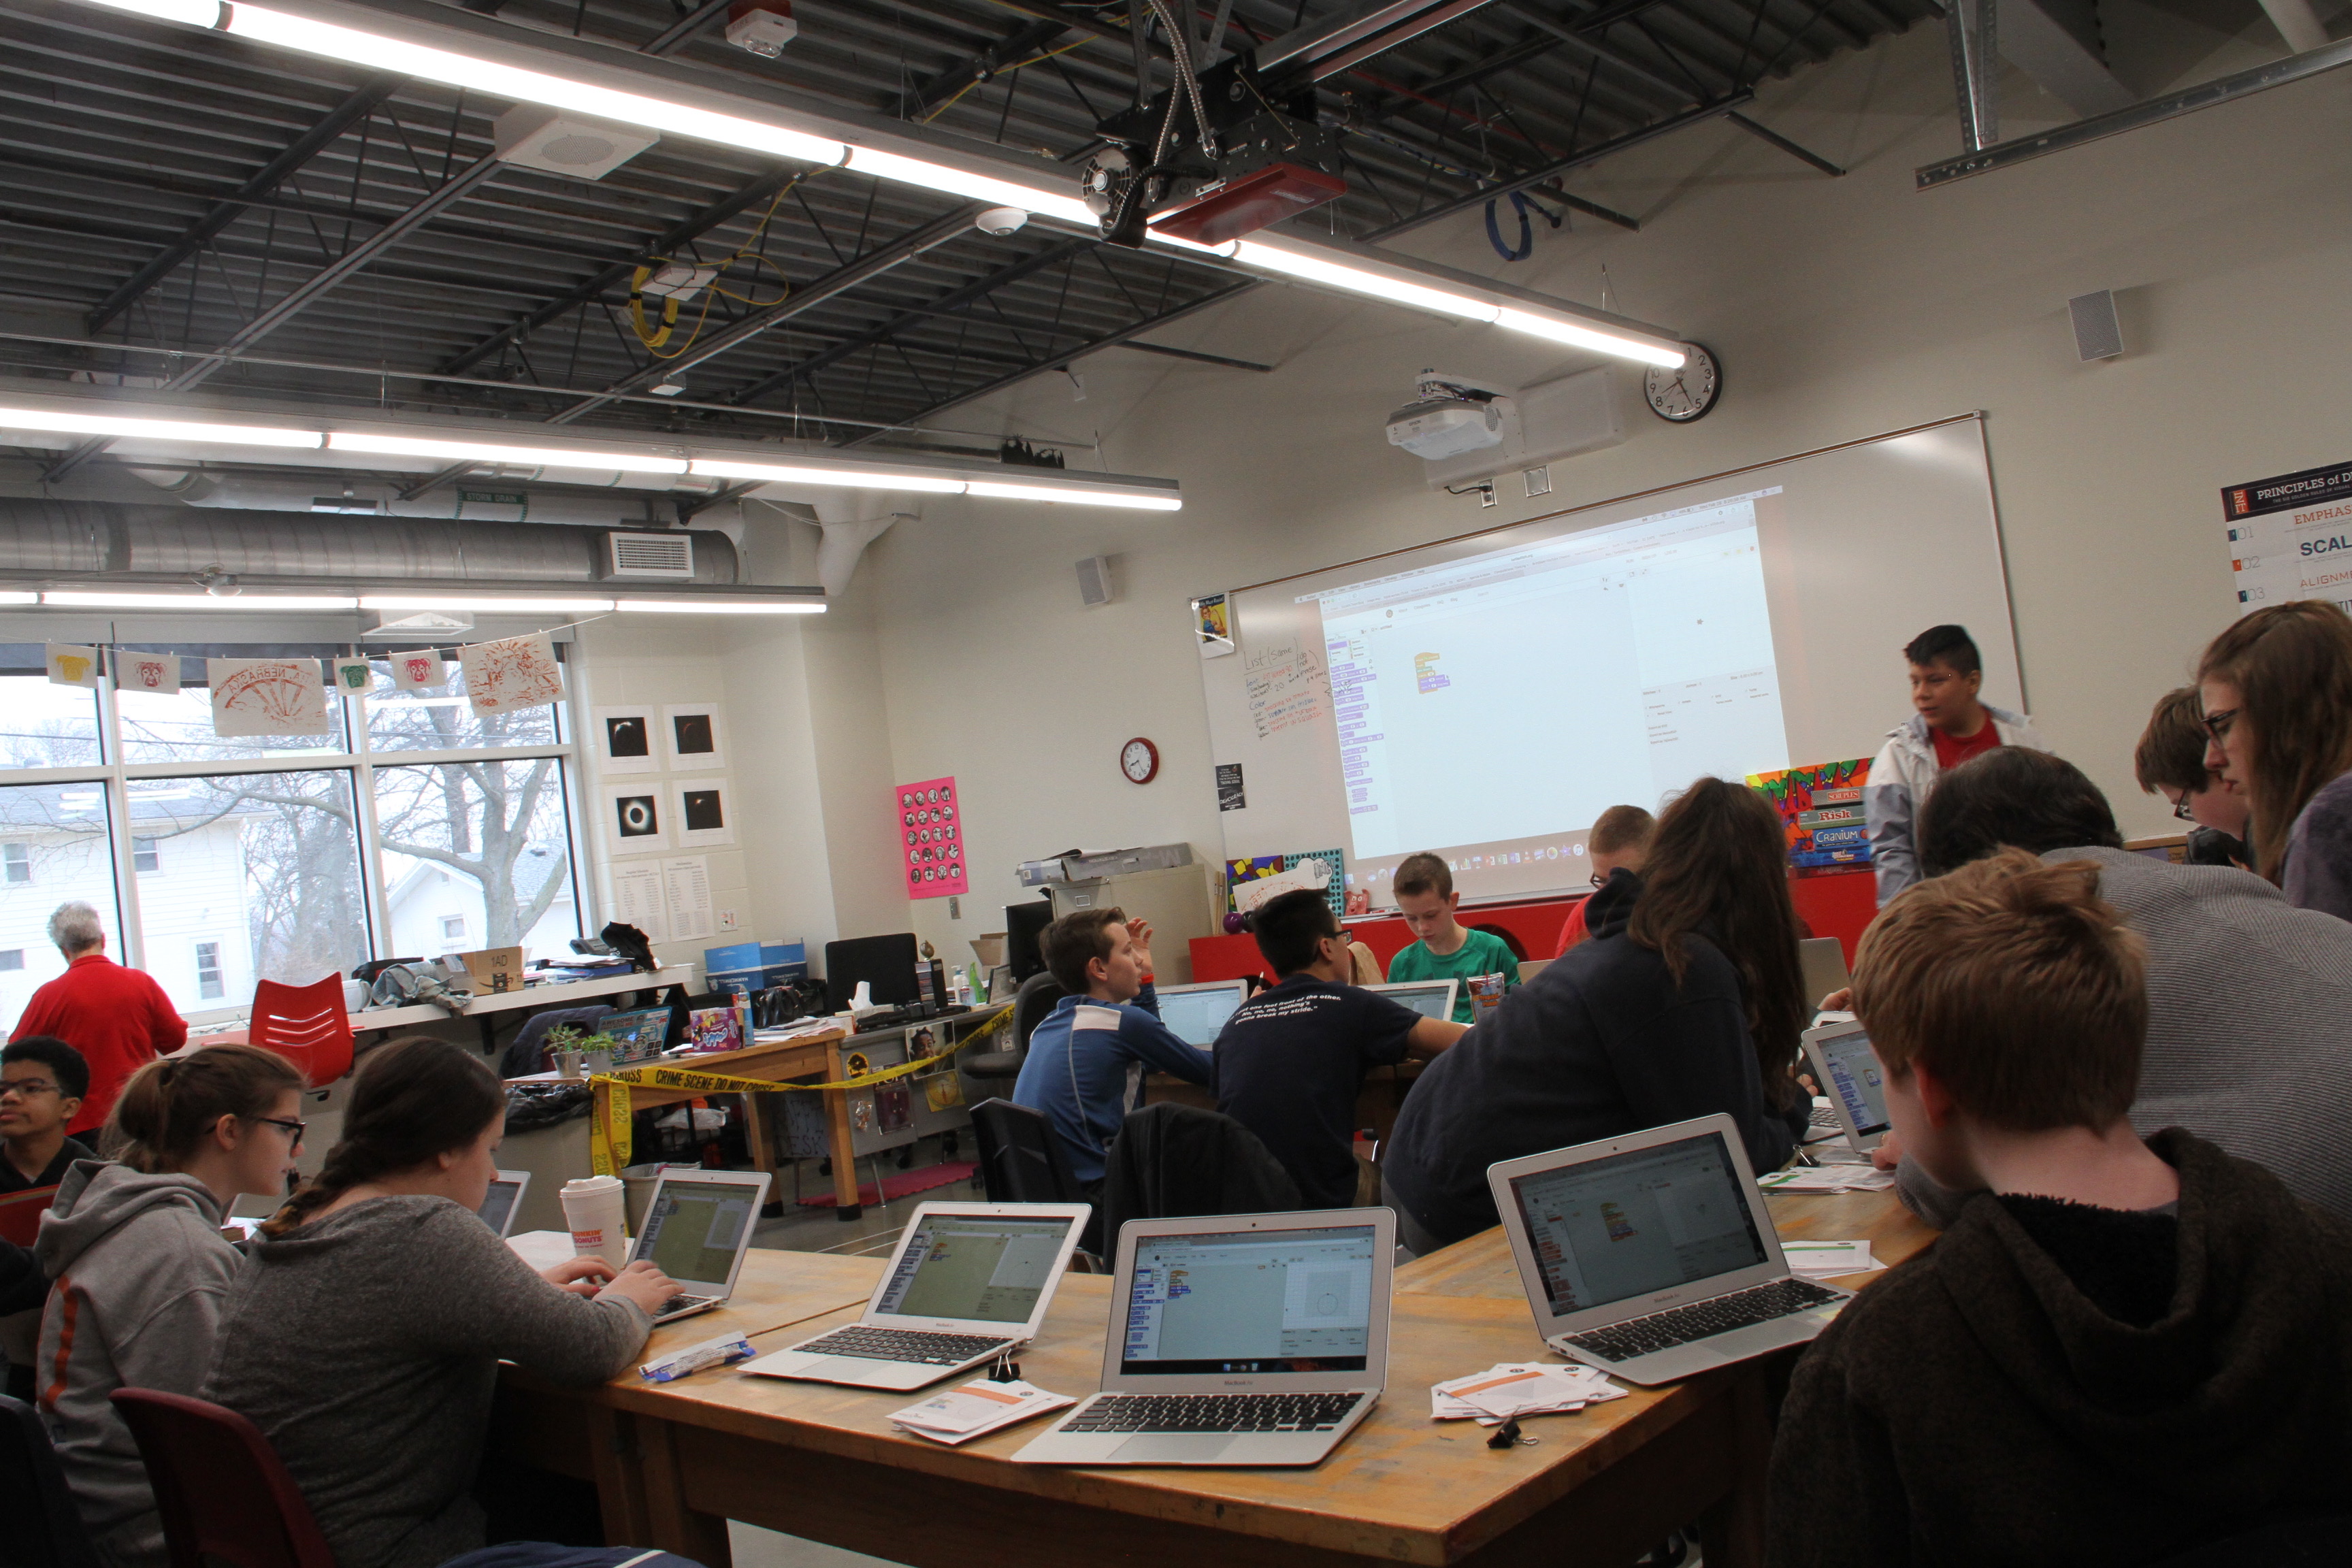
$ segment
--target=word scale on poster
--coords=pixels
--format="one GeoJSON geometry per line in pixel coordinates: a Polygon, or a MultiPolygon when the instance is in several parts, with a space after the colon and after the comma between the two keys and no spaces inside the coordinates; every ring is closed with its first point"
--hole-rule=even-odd
{"type": "Polygon", "coordinates": [[[963,826],[955,782],[951,776],[897,786],[897,810],[901,819],[902,846],[910,898],[933,898],[967,893],[968,879],[963,853],[963,826]]]}

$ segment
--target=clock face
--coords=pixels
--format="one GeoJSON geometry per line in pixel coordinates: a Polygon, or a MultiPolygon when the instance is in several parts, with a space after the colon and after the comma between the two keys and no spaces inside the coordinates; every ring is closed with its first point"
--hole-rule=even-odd
{"type": "Polygon", "coordinates": [[[1711,353],[1696,343],[1685,343],[1686,362],[1676,370],[1653,366],[1645,373],[1644,392],[1649,405],[1657,416],[1675,424],[1695,421],[1709,412],[1718,400],[1722,384],[1720,365],[1711,353]]]}
{"type": "Polygon", "coordinates": [[[1156,774],[1159,765],[1159,755],[1155,744],[1147,739],[1139,737],[1126,742],[1120,752],[1120,770],[1130,782],[1139,784],[1150,782],[1156,774]]]}

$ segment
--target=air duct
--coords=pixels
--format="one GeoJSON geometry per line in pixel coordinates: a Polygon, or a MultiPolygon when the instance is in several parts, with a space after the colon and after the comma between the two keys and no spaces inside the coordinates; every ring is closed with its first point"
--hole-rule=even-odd
{"type": "MultiPolygon", "coordinates": [[[[607,535],[621,524],[598,527],[436,519],[303,516],[240,510],[203,510],[100,502],[0,500],[0,573],[96,582],[127,574],[193,578],[210,570],[244,577],[298,577],[353,582],[605,584],[608,567],[607,535]]],[[[739,582],[738,551],[723,531],[691,530],[695,584],[727,586],[739,582]]]]}
{"type": "Polygon", "coordinates": [[[397,485],[324,477],[315,479],[212,473],[195,470],[133,467],[128,470],[186,507],[308,513],[333,513],[630,528],[649,527],[648,506],[656,506],[667,521],[671,505],[635,496],[551,491],[488,476],[468,476],[411,499],[403,499],[397,485]]]}
{"type": "Polygon", "coordinates": [[[866,548],[908,513],[893,513],[879,518],[856,519],[847,514],[855,509],[829,497],[812,501],[822,532],[817,565],[819,581],[830,600],[837,600],[845,594],[866,548]]]}

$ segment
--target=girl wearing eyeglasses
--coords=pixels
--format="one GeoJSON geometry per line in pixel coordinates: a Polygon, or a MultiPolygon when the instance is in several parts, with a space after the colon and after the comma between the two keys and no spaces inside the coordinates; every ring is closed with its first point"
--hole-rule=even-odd
{"type": "Polygon", "coordinates": [[[302,1076],[286,1058],[250,1046],[226,1045],[148,1063],[125,1083],[100,1141],[117,1162],[78,1161],[70,1166],[41,1226],[34,1251],[55,1285],[46,1304],[35,1373],[39,1400],[70,1490],[104,1568],[162,1568],[167,1560],[162,1527],[139,1450],[109,1401],[115,1388],[135,1387],[195,1395],[209,1369],[223,1300],[242,1255],[222,1234],[223,1217],[238,1194],[284,1192],[300,1146],[302,1076]]]}
{"type": "Polygon", "coordinates": [[[2251,802],[2250,840],[2258,871],[2279,886],[2290,903],[2352,920],[2352,619],[2332,601],[2313,599],[2267,606],[2237,621],[2208,647],[2197,674],[2210,768],[2251,802]]]}

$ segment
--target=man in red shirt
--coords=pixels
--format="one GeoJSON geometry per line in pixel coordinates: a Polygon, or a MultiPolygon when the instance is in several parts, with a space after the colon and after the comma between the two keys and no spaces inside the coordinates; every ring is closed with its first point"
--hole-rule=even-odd
{"type": "Polygon", "coordinates": [[[11,1034],[11,1041],[37,1035],[53,1036],[73,1046],[89,1064],[89,1090],[67,1130],[79,1137],[102,1127],[124,1081],[144,1063],[184,1045],[188,1028],[158,984],[147,973],[121,966],[105,956],[106,936],[99,914],[91,905],[79,901],[62,904],[50,917],[49,933],[68,963],[67,973],[37,989],[11,1034]]]}

